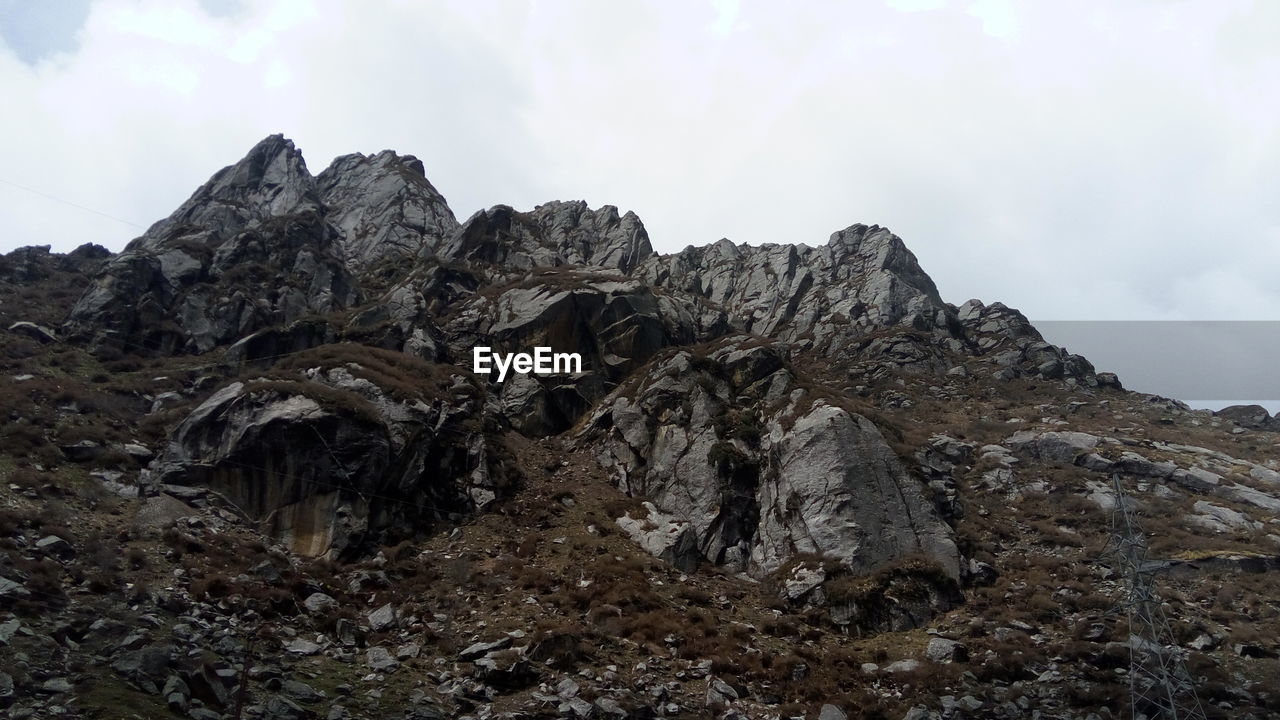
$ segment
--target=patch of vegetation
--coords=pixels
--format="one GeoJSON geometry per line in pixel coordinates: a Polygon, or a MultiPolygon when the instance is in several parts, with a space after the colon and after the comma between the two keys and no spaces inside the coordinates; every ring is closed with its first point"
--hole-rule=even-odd
{"type": "MultiPolygon", "coordinates": [[[[403,401],[428,401],[457,396],[453,379],[460,376],[469,379],[463,389],[468,394],[480,394],[480,388],[469,375],[451,366],[431,363],[405,353],[352,343],[336,343],[316,347],[290,356],[280,361],[271,369],[277,374],[314,368],[345,368],[354,376],[372,382],[393,398],[403,401]]],[[[290,375],[281,376],[287,379],[290,375]]]]}
{"type": "Polygon", "coordinates": [[[261,392],[272,393],[282,396],[299,396],[309,398],[328,411],[363,422],[371,424],[381,424],[381,418],[373,404],[356,393],[338,389],[317,382],[301,380],[255,380],[246,384],[245,392],[252,394],[261,392]]]}

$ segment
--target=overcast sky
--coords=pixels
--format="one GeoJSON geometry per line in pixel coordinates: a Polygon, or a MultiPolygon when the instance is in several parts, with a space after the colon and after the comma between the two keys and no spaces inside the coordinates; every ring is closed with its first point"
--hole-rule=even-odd
{"type": "Polygon", "coordinates": [[[238,159],[262,136],[281,131],[298,144],[316,174],[337,154],[391,149],[419,156],[460,219],[498,202],[526,209],[549,199],[580,199],[637,211],[660,252],[714,241],[823,243],[831,232],[856,222],[885,225],[904,238],[950,302],[1002,300],[1037,320],[1143,319],[1279,320],[1280,296],[1280,1],[1013,2],[1009,0],[899,0],[852,2],[446,2],[0,1],[0,84],[4,95],[0,250],[33,243],[68,249],[90,240],[117,250],[140,231],[67,202],[143,226],[169,213],[215,170],[238,159]]]}

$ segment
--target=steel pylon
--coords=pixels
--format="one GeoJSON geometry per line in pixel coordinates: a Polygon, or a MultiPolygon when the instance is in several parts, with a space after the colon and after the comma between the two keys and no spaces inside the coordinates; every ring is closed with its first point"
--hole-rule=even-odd
{"type": "Polygon", "coordinates": [[[1186,669],[1183,650],[1174,640],[1155,587],[1155,576],[1165,564],[1149,559],[1145,538],[1135,519],[1132,504],[1125,493],[1119,474],[1112,474],[1115,503],[1113,514],[1113,532],[1108,552],[1125,584],[1124,594],[1115,609],[1128,617],[1130,660],[1130,707],[1132,720],[1205,720],[1206,716],[1195,691],[1194,680],[1186,669]]]}

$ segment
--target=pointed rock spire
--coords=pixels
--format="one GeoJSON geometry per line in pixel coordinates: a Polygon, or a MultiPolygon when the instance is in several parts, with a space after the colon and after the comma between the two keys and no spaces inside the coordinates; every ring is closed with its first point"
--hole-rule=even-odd
{"type": "Polygon", "coordinates": [[[301,153],[288,138],[278,134],[269,136],[258,142],[240,161],[217,172],[169,217],[153,225],[143,237],[160,238],[194,228],[211,232],[215,243],[267,218],[319,209],[319,203],[314,191],[314,183],[301,153]]]}

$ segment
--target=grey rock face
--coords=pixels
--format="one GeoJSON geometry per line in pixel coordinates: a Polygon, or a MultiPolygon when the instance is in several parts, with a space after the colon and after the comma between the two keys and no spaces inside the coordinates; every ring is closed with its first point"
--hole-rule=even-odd
{"type": "Polygon", "coordinates": [[[295,380],[235,382],[215,393],[176,427],[163,451],[147,470],[148,483],[162,485],[202,485],[223,494],[251,517],[265,521],[269,533],[286,542],[295,552],[313,556],[354,547],[393,526],[412,531],[425,529],[430,523],[489,504],[510,482],[500,445],[482,432],[464,428],[465,421],[482,416],[482,399],[473,386],[462,382],[453,395],[432,401],[396,396],[362,376],[358,365],[309,369],[295,380]]]}
{"type": "Polygon", "coordinates": [[[326,594],[317,592],[310,595],[305,599],[303,604],[306,610],[311,613],[320,613],[336,609],[339,605],[337,600],[326,594]]]}
{"type": "Polygon", "coordinates": [[[125,653],[116,658],[110,667],[135,687],[152,694],[159,693],[172,665],[175,649],[168,645],[157,644],[147,646],[141,649],[125,653]]]}
{"type": "Polygon", "coordinates": [[[819,344],[836,336],[898,324],[935,327],[944,306],[931,279],[920,268],[915,257],[895,235],[877,226],[855,225],[832,235],[827,245],[816,249],[801,245],[738,246],[725,239],[704,247],[690,247],[673,255],[652,257],[637,270],[636,275],[655,285],[706,298],[728,309],[747,331],[790,341],[811,332],[819,344]]]}
{"type": "Polygon", "coordinates": [[[30,593],[23,585],[15,581],[0,576],[0,598],[8,599],[29,597],[30,593]]]}
{"type": "Polygon", "coordinates": [[[341,248],[350,268],[360,271],[382,264],[408,261],[423,253],[430,254],[445,239],[453,236],[460,227],[443,197],[427,179],[421,161],[411,155],[401,156],[388,150],[372,156],[353,154],[340,157],[315,178],[316,193],[327,210],[327,220],[339,231],[341,248]]]}
{"type": "Polygon", "coordinates": [[[391,603],[387,603],[373,612],[369,614],[367,618],[370,630],[376,632],[380,632],[388,629],[394,627],[397,621],[397,616],[395,608],[391,603]]]}
{"type": "Polygon", "coordinates": [[[1263,524],[1253,521],[1242,513],[1204,501],[1196,501],[1193,506],[1193,514],[1186,516],[1187,522],[1217,533],[1226,533],[1234,531],[1248,531],[1261,529],[1263,524]]]}
{"type": "Polygon", "coordinates": [[[1080,456],[1096,448],[1101,439],[1097,436],[1081,432],[1044,432],[1020,431],[1007,439],[1004,444],[1017,451],[1025,452],[1038,459],[1055,462],[1072,463],[1080,456]]]}
{"type": "Polygon", "coordinates": [[[652,555],[659,558],[684,571],[689,571],[696,568],[700,555],[698,547],[698,537],[692,530],[688,522],[679,520],[664,514],[650,503],[645,502],[647,514],[638,518],[632,518],[629,514],[616,520],[619,527],[635,542],[652,555]]]}
{"type": "Polygon", "coordinates": [[[707,679],[707,689],[705,697],[705,704],[708,708],[723,709],[733,702],[739,699],[737,691],[727,683],[718,678],[712,676],[707,679]]]}
{"type": "Polygon", "coordinates": [[[0,279],[15,283],[28,283],[46,279],[56,272],[92,273],[113,253],[98,244],[86,243],[65,254],[53,254],[49,245],[19,247],[8,253],[0,256],[0,279]]]}
{"type": "Polygon", "coordinates": [[[314,642],[303,638],[297,638],[288,642],[284,648],[289,653],[307,656],[314,655],[321,651],[321,646],[314,642]]]}
{"type": "Polygon", "coordinates": [[[828,704],[824,704],[821,708],[819,715],[818,720],[848,720],[848,715],[834,705],[828,704]]]}
{"type": "Polygon", "coordinates": [[[1005,368],[1004,379],[1025,375],[1051,380],[1070,378],[1079,380],[1091,387],[1120,387],[1119,379],[1112,373],[1104,373],[1100,380],[1092,365],[1084,357],[1070,353],[1045,341],[1023,314],[998,302],[986,305],[975,299],[966,302],[958,308],[956,316],[966,339],[977,353],[988,356],[1005,368]]]}
{"type": "Polygon", "coordinates": [[[753,548],[752,562],[767,571],[779,567],[798,551],[840,557],[856,569],[869,570],[904,555],[921,552],[939,561],[952,576],[958,575],[958,554],[948,528],[933,514],[918,482],[909,477],[877,429],[869,420],[833,406],[817,404],[776,442],[779,459],[778,477],[762,493],[761,543],[753,548]],[[788,520],[788,510],[798,506],[802,523],[788,520]]]}
{"type": "Polygon", "coordinates": [[[578,442],[590,443],[620,489],[650,499],[660,511],[689,522],[705,560],[763,576],[799,553],[815,553],[835,558],[856,570],[868,570],[913,553],[925,553],[953,577],[958,576],[958,554],[949,529],[926,499],[920,481],[910,477],[877,428],[868,420],[798,389],[778,346],[758,344],[759,340],[733,338],[701,358],[684,350],[655,365],[632,391],[613,393],[590,418],[578,442]]]}
{"type": "Polygon", "coordinates": [[[630,272],[653,254],[647,233],[639,218],[632,211],[620,216],[616,207],[607,205],[597,210],[590,209],[584,201],[571,202],[550,202],[524,214],[502,205],[477,213],[467,220],[459,232],[444,245],[439,254],[447,260],[499,266],[505,272],[529,270],[533,268],[572,265],[614,269],[624,273],[630,272]]]}
{"type": "Polygon", "coordinates": [[[395,669],[399,664],[387,649],[380,646],[370,647],[366,652],[366,661],[369,667],[376,671],[385,672],[395,669]]]}
{"type": "MultiPolygon", "coordinates": [[[[668,291],[706,299],[724,309],[735,328],[804,345],[835,357],[857,357],[873,372],[879,368],[929,374],[968,373],[950,362],[945,352],[985,355],[1004,368],[999,372],[1007,379],[1024,375],[1100,386],[1091,363],[1046,342],[1022,314],[996,302],[989,307],[974,299],[957,308],[942,302],[934,284],[899,238],[884,228],[858,224],[833,234],[826,246],[815,248],[802,245],[739,246],[727,240],[665,256],[654,256],[640,265],[632,274],[668,291]],[[894,327],[902,329],[897,335],[883,335],[880,331],[894,327]]],[[[1106,382],[1119,387],[1112,375],[1106,382]]]]}
{"type": "Polygon", "coordinates": [[[459,653],[458,659],[464,662],[473,661],[486,655],[510,647],[513,641],[509,635],[491,642],[480,642],[472,644],[459,653]]]}
{"type": "Polygon", "coordinates": [[[921,667],[921,663],[917,660],[913,659],[904,659],[889,664],[884,668],[885,672],[894,673],[915,672],[921,667]]]}
{"type": "Polygon", "coordinates": [[[359,299],[359,290],[344,263],[338,233],[324,221],[322,207],[300,153],[282,136],[272,136],[257,144],[243,160],[218,172],[172,215],[154,225],[109,262],[72,311],[66,327],[73,336],[103,345],[168,352],[204,352],[266,326],[290,323],[308,314],[321,314],[351,306],[359,299]]]}
{"type": "Polygon", "coordinates": [[[462,303],[444,329],[451,338],[454,355],[469,357],[474,346],[490,346],[501,352],[525,352],[536,346],[548,346],[559,352],[576,352],[582,357],[582,372],[574,377],[556,376],[509,378],[500,389],[505,414],[517,428],[529,434],[547,434],[566,429],[618,382],[665,347],[691,343],[727,329],[723,314],[692,302],[659,295],[640,281],[581,270],[552,270],[535,274],[529,281],[473,297],[462,303]]]}

